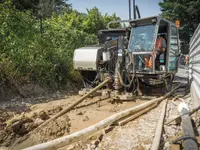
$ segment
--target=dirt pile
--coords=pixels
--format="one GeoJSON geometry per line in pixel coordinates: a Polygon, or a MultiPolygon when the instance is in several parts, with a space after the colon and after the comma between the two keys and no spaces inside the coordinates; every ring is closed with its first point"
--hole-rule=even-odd
{"type": "Polygon", "coordinates": [[[51,122],[45,127],[40,130],[36,133],[35,134],[33,130],[36,128],[46,120],[50,118],[49,114],[53,114],[62,109],[58,108],[54,110],[50,110],[46,112],[45,111],[26,113],[27,114],[18,115],[7,121],[4,118],[4,123],[1,124],[0,133],[1,134],[0,139],[0,145],[3,146],[8,147],[13,146],[20,143],[27,138],[29,138],[25,136],[30,132],[33,131],[33,135],[37,135],[38,139],[37,138],[37,142],[42,142],[59,137],[65,134],[70,132],[70,125],[69,120],[70,122],[69,116],[65,115],[53,122],[51,122]]]}
{"type": "Polygon", "coordinates": [[[32,130],[37,127],[37,126],[31,118],[30,118],[22,117],[24,118],[13,120],[15,121],[11,121],[4,129],[0,131],[2,136],[1,135],[0,144],[3,146],[8,146],[12,144],[16,139],[21,137],[23,136],[32,130]]]}
{"type": "Polygon", "coordinates": [[[8,112],[4,109],[0,109],[0,136],[1,134],[0,139],[0,144],[4,142],[4,138],[8,135],[7,134],[5,131],[6,125],[7,127],[6,120],[7,120],[12,117],[13,117],[13,114],[10,112],[8,112]]]}
{"type": "Polygon", "coordinates": [[[70,131],[70,126],[71,126],[69,122],[70,120],[68,116],[69,115],[65,115],[59,118],[55,121],[53,121],[51,122],[37,133],[35,134],[39,135],[39,139],[38,140],[39,142],[43,142],[54,139],[58,137],[65,135],[63,134],[68,134],[70,131]]]}
{"type": "Polygon", "coordinates": [[[1,130],[7,125],[5,124],[6,120],[7,120],[13,116],[13,114],[5,111],[4,109],[0,109],[0,130],[1,130]]]}

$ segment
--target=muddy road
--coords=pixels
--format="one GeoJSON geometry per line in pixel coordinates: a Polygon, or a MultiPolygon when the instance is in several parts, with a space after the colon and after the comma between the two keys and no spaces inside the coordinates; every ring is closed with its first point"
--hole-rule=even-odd
{"type": "Polygon", "coordinates": [[[96,96],[98,97],[88,98],[83,102],[71,111],[65,115],[59,118],[55,121],[51,122],[46,126],[40,132],[31,134],[31,140],[24,142],[23,141],[27,139],[26,135],[30,132],[34,131],[34,129],[50,117],[54,115],[59,112],[81,97],[77,95],[75,96],[67,96],[63,98],[51,100],[52,99],[42,100],[37,104],[32,104],[25,102],[21,102],[17,105],[12,103],[2,104],[0,109],[2,113],[0,114],[1,120],[1,126],[0,131],[2,135],[0,141],[2,147],[7,147],[10,149],[19,149],[30,146],[60,137],[78,131],[98,122],[103,119],[115,113],[133,106],[143,103],[147,99],[143,100],[137,99],[128,102],[118,103],[113,104],[111,99],[104,97],[96,96]],[[17,106],[23,104],[23,109],[17,106]]]}
{"type": "MultiPolygon", "coordinates": [[[[48,119],[66,108],[71,104],[78,100],[81,97],[73,92],[67,95],[58,92],[50,97],[46,97],[28,98],[24,99],[19,97],[15,99],[11,99],[10,101],[5,101],[1,102],[0,107],[0,149],[18,150],[23,148],[28,147],[48,141],[64,136],[68,135],[86,128],[97,123],[102,120],[116,113],[141,104],[160,96],[150,96],[136,97],[132,100],[128,101],[114,101],[110,98],[97,95],[94,97],[89,97],[69,112],[48,124],[48,125],[36,132],[35,129],[41,124],[48,119]]],[[[130,121],[126,124],[121,126],[115,124],[97,132],[94,134],[77,142],[60,149],[62,150],[66,149],[69,150],[77,150],[81,149],[86,150],[104,150],[108,149],[119,150],[147,150],[151,148],[152,143],[157,125],[160,115],[163,102],[156,107],[152,109],[145,114],[140,116],[134,120],[130,121]]],[[[164,125],[164,130],[161,141],[160,148],[166,150],[171,149],[171,140],[172,141],[181,135],[181,130],[180,121],[171,123],[170,125],[164,125]]],[[[181,100],[171,101],[175,95],[173,95],[168,98],[165,121],[169,120],[178,115],[177,105],[182,102],[181,100]]],[[[197,137],[200,132],[200,121],[197,113],[191,117],[195,121],[197,137]]],[[[183,80],[187,74],[183,73],[186,70],[182,70],[176,77],[176,82],[183,82],[187,85],[187,80],[183,80]]],[[[194,108],[190,95],[181,98],[192,108],[194,108]]],[[[185,88],[179,90],[179,92],[185,92],[185,88]]]]}
{"type": "MultiPolygon", "coordinates": [[[[24,105],[23,109],[17,106],[16,107],[11,107],[12,103],[2,105],[1,112],[1,126],[0,131],[2,136],[0,140],[2,148],[17,150],[55,139],[75,132],[90,126],[116,113],[131,107],[136,106],[150,100],[156,97],[138,97],[131,101],[112,102],[114,101],[110,98],[99,96],[88,98],[68,113],[59,118],[55,121],[51,122],[46,126],[37,132],[33,132],[39,125],[68,106],[79,98],[80,98],[79,94],[74,96],[68,96],[57,99],[41,100],[38,104],[23,103],[24,105]]],[[[115,125],[111,127],[108,127],[108,131],[102,130],[87,138],[60,149],[62,150],[67,149],[69,150],[75,149],[97,149],[104,150],[108,149],[123,150],[147,150],[151,148],[153,139],[163,103],[161,103],[155,108],[149,111],[149,112],[122,126],[115,125]]],[[[160,149],[170,149],[170,142],[181,133],[181,125],[173,122],[168,126],[164,126],[164,132],[160,147],[160,149]]],[[[165,121],[172,118],[178,114],[177,105],[182,101],[178,100],[174,102],[171,101],[172,97],[169,96],[166,111],[166,116],[165,121]]],[[[191,100],[189,95],[185,97],[189,104],[191,100]]]]}

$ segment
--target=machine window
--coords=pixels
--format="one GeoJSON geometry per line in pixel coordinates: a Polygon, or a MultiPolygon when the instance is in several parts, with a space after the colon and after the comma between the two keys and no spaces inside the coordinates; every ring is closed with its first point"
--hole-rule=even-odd
{"type": "Polygon", "coordinates": [[[172,26],[171,29],[171,35],[173,36],[177,36],[177,31],[176,27],[172,26]]]}
{"type": "Polygon", "coordinates": [[[154,42],[155,36],[155,24],[150,24],[152,25],[147,25],[135,27],[132,28],[130,39],[129,51],[131,52],[138,51],[136,52],[143,51],[152,51],[153,49],[154,42]]]}
{"type": "Polygon", "coordinates": [[[171,43],[170,41],[171,49],[172,51],[177,52],[178,50],[178,40],[177,31],[176,27],[172,26],[171,29],[171,43]]]}

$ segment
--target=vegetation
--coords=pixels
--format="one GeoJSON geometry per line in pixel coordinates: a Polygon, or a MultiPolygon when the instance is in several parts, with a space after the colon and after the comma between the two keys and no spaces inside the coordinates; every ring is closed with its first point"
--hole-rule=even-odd
{"type": "Polygon", "coordinates": [[[181,24],[180,33],[180,39],[186,43],[189,43],[190,39],[192,36],[195,30],[200,22],[200,16],[198,15],[200,11],[200,1],[196,0],[164,0],[158,4],[161,6],[162,16],[165,17],[167,19],[175,22],[175,20],[180,20],[181,24]]]}
{"type": "MultiPolygon", "coordinates": [[[[83,46],[97,43],[97,33],[99,29],[107,28],[105,27],[109,21],[121,19],[114,14],[111,16],[107,15],[102,15],[97,8],[89,9],[86,14],[77,12],[78,11],[72,9],[70,4],[64,3],[59,3],[63,9],[59,11],[53,10],[50,16],[46,15],[43,15],[41,20],[31,5],[28,7],[22,3],[16,3],[13,6],[13,2],[3,0],[0,4],[0,84],[4,84],[13,81],[33,81],[45,85],[54,85],[54,83],[61,85],[66,84],[69,80],[76,81],[78,80],[78,75],[74,72],[72,64],[73,50],[83,46]]],[[[24,2],[28,2],[29,0],[24,0],[24,2]]]]}

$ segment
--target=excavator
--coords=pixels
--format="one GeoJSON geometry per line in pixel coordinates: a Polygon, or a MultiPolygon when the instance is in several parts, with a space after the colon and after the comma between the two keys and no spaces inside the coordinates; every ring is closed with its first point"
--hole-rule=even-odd
{"type": "Polygon", "coordinates": [[[178,30],[175,23],[169,21],[159,16],[152,16],[152,17],[133,19],[118,21],[114,21],[108,24],[108,29],[100,30],[98,35],[99,39],[99,43],[98,45],[82,47],[75,50],[73,61],[75,70],[79,71],[83,80],[83,83],[86,90],[96,87],[106,79],[108,78],[111,80],[103,86],[104,90],[110,91],[115,98],[124,99],[130,99],[134,94],[143,95],[143,87],[147,87],[150,89],[157,87],[164,90],[162,91],[169,91],[172,86],[172,82],[178,69],[178,62],[180,54],[179,37],[178,30]],[[116,28],[112,28],[109,26],[113,23],[120,23],[120,27],[116,28]]]}

